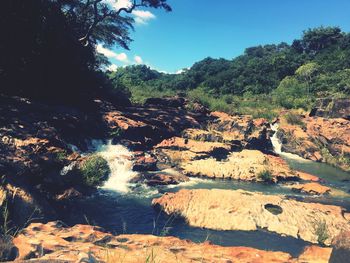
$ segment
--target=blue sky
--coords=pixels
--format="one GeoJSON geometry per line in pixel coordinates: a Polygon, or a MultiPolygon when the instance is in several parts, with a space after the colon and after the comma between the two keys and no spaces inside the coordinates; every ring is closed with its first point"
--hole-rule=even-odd
{"type": "MultiPolygon", "coordinates": [[[[174,10],[170,13],[160,10],[144,10],[134,14],[136,21],[135,31],[131,35],[134,41],[130,46],[130,52],[119,48],[108,50],[99,47],[101,52],[108,53],[111,62],[118,66],[139,63],[144,63],[158,70],[173,73],[183,68],[191,67],[195,62],[207,57],[231,59],[243,53],[245,48],[256,45],[263,44],[278,43],[284,41],[289,43],[296,38],[300,38],[303,30],[319,26],[339,26],[346,32],[350,32],[350,0],[215,0],[167,0],[174,10]]],[[[121,5],[129,0],[119,0],[121,5]]]]}

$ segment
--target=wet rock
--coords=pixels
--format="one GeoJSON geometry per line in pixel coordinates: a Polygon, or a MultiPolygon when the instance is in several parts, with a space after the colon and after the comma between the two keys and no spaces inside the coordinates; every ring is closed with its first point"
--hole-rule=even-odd
{"type": "Polygon", "coordinates": [[[314,243],[323,243],[329,245],[336,236],[342,231],[349,230],[350,228],[349,220],[345,218],[343,209],[340,207],[315,203],[306,203],[290,199],[282,195],[267,195],[239,190],[234,191],[214,189],[210,190],[204,189],[199,189],[195,190],[181,190],[175,193],[168,193],[159,198],[153,200],[152,204],[157,207],[161,207],[162,211],[168,214],[175,214],[184,218],[189,225],[197,227],[201,227],[218,230],[233,230],[254,231],[259,229],[263,229],[280,234],[302,239],[314,243]]]}
{"type": "MultiPolygon", "coordinates": [[[[196,261],[207,262],[219,262],[257,263],[274,262],[279,263],[298,262],[302,262],[287,253],[281,252],[267,251],[246,247],[223,247],[211,244],[210,242],[200,243],[196,243],[186,240],[182,240],[175,237],[163,237],[148,235],[126,235],[114,236],[104,232],[99,228],[91,226],[79,225],[70,228],[66,228],[57,222],[51,222],[46,224],[34,223],[29,226],[19,235],[15,238],[14,243],[18,249],[19,255],[18,260],[24,259],[39,260],[50,262],[62,260],[70,262],[82,262],[88,260],[91,262],[119,262],[134,263],[143,262],[152,255],[156,256],[157,262],[192,262],[196,261]]],[[[303,259],[311,259],[310,254],[303,254],[303,259]]],[[[327,253],[323,252],[320,260],[326,259],[327,253]]],[[[321,255],[319,249],[316,255],[321,255]]],[[[312,251],[316,253],[315,247],[312,251]]]]}
{"type": "Polygon", "coordinates": [[[133,170],[136,171],[155,171],[158,169],[157,166],[157,159],[149,154],[141,153],[143,154],[135,155],[134,154],[133,170]]]}
{"type": "Polygon", "coordinates": [[[316,195],[321,195],[328,194],[331,192],[331,188],[321,185],[317,183],[313,182],[313,183],[300,184],[296,184],[291,186],[291,189],[295,191],[309,194],[316,195]]]}
{"type": "Polygon", "coordinates": [[[162,185],[175,185],[180,183],[189,181],[188,177],[176,171],[169,169],[162,171],[158,173],[148,174],[146,176],[147,180],[147,184],[151,186],[162,185]]]}

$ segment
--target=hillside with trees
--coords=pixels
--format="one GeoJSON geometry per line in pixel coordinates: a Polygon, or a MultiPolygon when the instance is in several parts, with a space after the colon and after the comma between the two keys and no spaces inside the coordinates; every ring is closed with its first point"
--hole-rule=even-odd
{"type": "Polygon", "coordinates": [[[247,48],[243,54],[231,60],[223,59],[206,58],[196,63],[190,68],[179,74],[167,74],[158,72],[144,65],[136,65],[118,69],[117,72],[109,73],[115,89],[129,90],[135,102],[142,102],[148,97],[171,95],[178,93],[186,93],[188,97],[202,102],[213,110],[222,110],[232,112],[261,114],[270,116],[277,107],[309,109],[317,97],[347,97],[350,93],[350,34],[344,32],[338,27],[320,27],[304,31],[301,39],[295,39],[291,45],[286,43],[274,44],[247,48]]]}

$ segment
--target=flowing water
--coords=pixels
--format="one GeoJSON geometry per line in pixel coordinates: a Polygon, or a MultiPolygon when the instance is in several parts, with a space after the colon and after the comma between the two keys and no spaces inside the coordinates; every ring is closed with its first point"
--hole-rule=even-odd
{"type": "MultiPolygon", "coordinates": [[[[350,209],[350,200],[347,194],[334,197],[310,197],[294,193],[288,188],[281,185],[275,185],[234,181],[212,180],[193,178],[188,182],[174,186],[148,187],[141,183],[132,184],[128,181],[138,174],[132,171],[132,153],[122,145],[113,145],[109,142],[104,144],[100,141],[95,141],[93,149],[104,157],[108,161],[111,171],[110,178],[98,192],[82,201],[74,209],[66,220],[71,223],[82,223],[79,215],[83,215],[89,223],[101,226],[107,230],[117,234],[125,233],[136,234],[134,233],[164,235],[170,235],[191,240],[195,242],[201,242],[208,240],[216,244],[227,246],[248,246],[267,250],[284,251],[296,256],[301,252],[307,243],[303,241],[289,237],[283,237],[263,230],[255,231],[216,231],[192,227],[188,226],[182,219],[166,215],[152,208],[151,203],[152,199],[160,196],[165,192],[174,192],[184,188],[191,189],[215,188],[222,189],[240,189],[263,192],[267,194],[283,194],[296,196],[306,201],[318,202],[341,205],[350,209]]],[[[304,159],[298,156],[281,152],[281,146],[276,135],[273,135],[272,140],[275,151],[281,155],[293,168],[316,175],[325,180],[324,184],[329,185],[344,192],[348,192],[350,188],[350,174],[325,164],[316,163],[304,159]]],[[[278,130],[278,125],[272,128],[278,130]]]]}

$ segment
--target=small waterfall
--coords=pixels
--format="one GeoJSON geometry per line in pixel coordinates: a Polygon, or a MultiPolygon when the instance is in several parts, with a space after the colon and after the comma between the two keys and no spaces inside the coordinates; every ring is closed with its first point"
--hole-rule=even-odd
{"type": "Polygon", "coordinates": [[[121,145],[112,145],[111,140],[106,144],[102,144],[102,142],[98,144],[95,142],[96,149],[96,153],[97,153],[106,159],[110,168],[111,172],[110,176],[102,188],[116,191],[122,193],[126,193],[130,191],[129,186],[129,181],[138,174],[132,170],[133,164],[131,159],[133,154],[125,147],[121,145]]]}
{"type": "Polygon", "coordinates": [[[279,127],[278,123],[277,122],[271,126],[272,131],[274,131],[274,135],[271,138],[271,142],[273,146],[273,149],[275,153],[280,154],[282,153],[282,145],[280,141],[277,136],[278,127],[279,127]]]}
{"type": "Polygon", "coordinates": [[[279,127],[278,123],[276,123],[272,125],[271,128],[275,133],[274,134],[271,138],[271,144],[272,142],[274,152],[289,159],[293,159],[299,161],[305,162],[309,162],[309,160],[303,158],[295,154],[284,152],[282,150],[282,144],[278,138],[277,136],[277,132],[279,127]]]}

